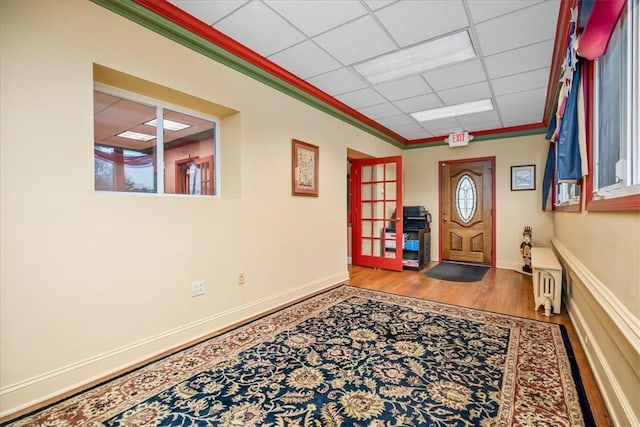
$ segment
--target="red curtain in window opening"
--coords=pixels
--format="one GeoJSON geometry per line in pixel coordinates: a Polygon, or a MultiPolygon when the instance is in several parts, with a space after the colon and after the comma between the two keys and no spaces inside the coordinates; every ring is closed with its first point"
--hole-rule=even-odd
{"type": "Polygon", "coordinates": [[[117,153],[114,152],[112,153],[105,152],[98,149],[94,149],[94,156],[98,159],[115,163],[119,163],[119,159],[122,158],[124,162],[124,165],[132,167],[144,167],[148,166],[153,165],[154,158],[154,154],[142,155],[137,155],[135,156],[117,153]]]}
{"type": "Polygon", "coordinates": [[[609,40],[622,11],[626,3],[626,0],[582,0],[580,3],[580,10],[585,12],[580,14],[581,26],[584,25],[584,29],[579,39],[577,51],[578,55],[589,60],[595,59],[603,55],[606,50],[609,40]]]}

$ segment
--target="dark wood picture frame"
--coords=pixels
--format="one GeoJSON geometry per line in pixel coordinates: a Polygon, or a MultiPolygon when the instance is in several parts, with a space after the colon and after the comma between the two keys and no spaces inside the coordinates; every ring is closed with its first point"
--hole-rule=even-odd
{"type": "Polygon", "coordinates": [[[292,142],[292,195],[297,196],[303,196],[318,197],[319,191],[318,185],[319,177],[319,147],[308,143],[293,139],[292,142]]]}
{"type": "Polygon", "coordinates": [[[511,191],[536,190],[536,165],[520,165],[518,166],[511,166],[511,191]]]}

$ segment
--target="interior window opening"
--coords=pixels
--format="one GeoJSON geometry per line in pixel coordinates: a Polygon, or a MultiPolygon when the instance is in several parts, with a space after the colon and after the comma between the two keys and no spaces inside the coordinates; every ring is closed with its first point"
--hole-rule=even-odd
{"type": "Polygon", "coordinates": [[[94,93],[94,163],[95,191],[104,191],[213,196],[217,194],[216,170],[218,123],[216,118],[186,112],[174,107],[169,108],[159,102],[132,95],[124,94],[104,88],[95,88],[94,93]]]}

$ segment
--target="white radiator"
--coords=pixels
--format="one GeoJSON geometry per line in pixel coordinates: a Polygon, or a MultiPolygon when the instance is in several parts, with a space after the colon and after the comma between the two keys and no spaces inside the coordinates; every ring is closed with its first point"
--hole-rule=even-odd
{"type": "Polygon", "coordinates": [[[545,315],[550,316],[552,306],[554,313],[559,314],[561,310],[562,267],[551,248],[535,247],[532,250],[532,258],[531,260],[533,272],[532,276],[535,307],[536,311],[541,306],[545,308],[545,315]]]}

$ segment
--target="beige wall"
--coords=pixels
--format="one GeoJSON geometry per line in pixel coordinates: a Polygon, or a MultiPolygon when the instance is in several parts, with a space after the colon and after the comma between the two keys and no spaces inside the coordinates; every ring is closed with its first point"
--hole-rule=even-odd
{"type": "Polygon", "coordinates": [[[606,284],[607,288],[631,313],[640,318],[640,212],[584,212],[580,213],[559,213],[555,215],[554,224],[554,234],[576,258],[580,259],[586,268],[603,283],[606,284]]]}
{"type": "Polygon", "coordinates": [[[406,205],[424,205],[432,215],[432,247],[431,260],[437,260],[439,255],[439,231],[438,226],[441,215],[439,207],[438,161],[495,156],[496,168],[495,174],[496,204],[496,267],[520,270],[523,265],[520,249],[523,227],[529,224],[533,229],[533,244],[539,246],[550,246],[553,230],[553,221],[551,212],[541,212],[541,186],[548,147],[548,143],[541,134],[521,137],[471,142],[468,147],[451,148],[444,146],[406,150],[403,155],[405,173],[404,178],[404,200],[406,205]],[[536,191],[510,191],[511,166],[536,164],[536,191]]]}
{"type": "Polygon", "coordinates": [[[556,213],[554,220],[554,244],[565,269],[565,303],[576,328],[595,374],[615,425],[640,425],[640,419],[640,309],[640,212],[582,212],[578,213],[556,213]]]}
{"type": "Polygon", "coordinates": [[[347,147],[376,156],[399,155],[397,148],[141,27],[87,1],[0,2],[1,153],[0,364],[0,412],[6,413],[262,311],[347,278],[346,205],[347,147]],[[238,113],[224,118],[221,126],[222,198],[198,198],[128,194],[97,194],[93,188],[93,62],[235,109],[238,113]],[[320,146],[320,198],[291,197],[291,138],[309,142],[320,146]],[[195,298],[190,297],[191,281],[205,280],[206,295],[195,298]],[[246,286],[236,285],[239,272],[246,272],[246,286]]]}

